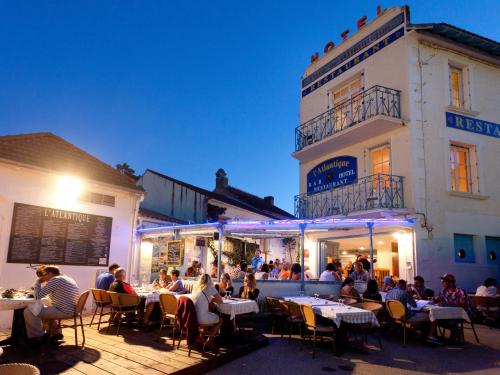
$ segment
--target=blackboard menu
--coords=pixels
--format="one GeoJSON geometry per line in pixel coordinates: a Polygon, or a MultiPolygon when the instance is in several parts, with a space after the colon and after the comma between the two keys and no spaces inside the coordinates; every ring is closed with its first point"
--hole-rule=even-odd
{"type": "Polygon", "coordinates": [[[177,241],[168,241],[167,243],[166,262],[166,266],[181,266],[183,261],[183,241],[179,240],[175,240],[177,241]]]}
{"type": "Polygon", "coordinates": [[[7,263],[33,263],[98,266],[108,266],[112,223],[113,218],[44,207],[15,203],[14,208],[7,263]]]}

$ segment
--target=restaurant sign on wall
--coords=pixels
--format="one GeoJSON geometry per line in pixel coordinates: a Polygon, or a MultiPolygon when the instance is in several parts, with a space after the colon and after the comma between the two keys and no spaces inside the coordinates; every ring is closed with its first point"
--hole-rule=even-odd
{"type": "Polygon", "coordinates": [[[351,184],[357,182],[357,158],[350,156],[340,156],[322,162],[310,170],[307,175],[307,194],[313,194],[332,189],[338,187],[351,184]]]}

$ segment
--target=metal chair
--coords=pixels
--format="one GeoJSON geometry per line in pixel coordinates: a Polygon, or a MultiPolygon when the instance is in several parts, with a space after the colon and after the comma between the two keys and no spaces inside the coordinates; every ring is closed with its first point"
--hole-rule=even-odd
{"type": "Polygon", "coordinates": [[[159,299],[160,306],[162,314],[161,324],[159,330],[159,337],[161,337],[161,330],[165,325],[165,321],[174,322],[171,324],[172,328],[172,334],[173,346],[175,346],[175,332],[177,324],[178,315],[177,314],[177,299],[174,295],[170,294],[160,294],[159,299]]]}
{"type": "MultiPolygon", "coordinates": [[[[118,336],[124,313],[127,315],[134,313],[134,314],[138,312],[138,307],[141,300],[139,296],[127,294],[108,291],[108,293],[111,299],[111,305],[110,305],[112,313],[115,313],[115,319],[117,316],[118,322],[116,334],[118,336]]],[[[111,321],[110,319],[107,330],[108,332],[111,325],[111,321]]]]}
{"type": "Polygon", "coordinates": [[[67,318],[59,319],[59,324],[61,328],[73,328],[75,336],[75,346],[78,346],[78,326],[82,327],[81,328],[83,340],[82,343],[82,349],[85,344],[85,335],[83,321],[82,313],[89,295],[89,291],[85,291],[87,292],[82,293],[79,298],[76,306],[75,311],[73,316],[67,318]],[[68,319],[73,319],[73,324],[65,325],[61,325],[61,321],[70,320],[68,319]],[[79,323],[77,322],[77,318],[79,319],[79,323]]]}
{"type": "Polygon", "coordinates": [[[111,303],[111,298],[107,291],[95,288],[91,288],[90,290],[92,294],[94,301],[96,305],[89,327],[91,327],[93,323],[95,317],[100,307],[98,325],[98,330],[100,329],[100,325],[101,321],[103,315],[111,315],[111,309],[107,312],[103,312],[105,307],[110,307],[111,303]]]}
{"type": "Polygon", "coordinates": [[[266,296],[265,298],[272,320],[272,334],[274,334],[277,320],[282,319],[283,319],[285,315],[279,299],[275,297],[266,296]]]}
{"type": "Polygon", "coordinates": [[[471,306],[475,317],[480,319],[480,320],[490,324],[490,329],[493,324],[499,320],[500,316],[500,297],[489,297],[483,296],[469,295],[468,297],[471,303],[471,306]]]}
{"type": "Polygon", "coordinates": [[[318,334],[327,334],[331,335],[332,339],[332,344],[333,352],[335,352],[335,327],[331,326],[327,326],[316,323],[316,315],[312,307],[308,305],[300,305],[300,307],[303,318],[306,331],[313,331],[313,350],[312,357],[315,358],[315,348],[318,334]]]}

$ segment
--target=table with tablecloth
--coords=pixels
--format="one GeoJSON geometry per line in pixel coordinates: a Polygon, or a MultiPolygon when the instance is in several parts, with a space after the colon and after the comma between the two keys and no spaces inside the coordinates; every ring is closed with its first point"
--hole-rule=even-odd
{"type": "Polygon", "coordinates": [[[442,306],[427,304],[423,310],[429,312],[429,319],[432,323],[437,320],[463,320],[467,322],[471,322],[470,318],[466,312],[462,307],[442,306]]]}
{"type": "MultiPolygon", "coordinates": [[[[23,313],[25,308],[33,304],[37,301],[33,298],[27,297],[23,295],[16,295],[12,298],[6,298],[0,297],[0,310],[6,311],[9,310],[13,310],[12,324],[11,333],[10,337],[0,342],[1,345],[14,344],[18,344],[23,343],[26,339],[26,331],[24,317],[23,313]]],[[[44,299],[43,302],[48,303],[48,299],[44,299]]]]}
{"type": "Polygon", "coordinates": [[[23,309],[36,301],[34,298],[23,297],[19,297],[7,298],[0,297],[0,310],[14,310],[23,309]]]}
{"type": "Polygon", "coordinates": [[[284,300],[295,302],[299,304],[306,304],[312,306],[315,312],[322,317],[332,320],[338,328],[342,322],[353,324],[364,324],[369,323],[374,326],[378,327],[379,325],[378,321],[375,315],[372,311],[365,310],[355,307],[319,298],[307,297],[284,297],[284,300]]]}

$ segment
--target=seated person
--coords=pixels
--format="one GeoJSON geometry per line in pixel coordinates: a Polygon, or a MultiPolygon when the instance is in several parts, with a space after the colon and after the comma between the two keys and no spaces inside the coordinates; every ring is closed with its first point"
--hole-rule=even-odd
{"type": "MultiPolygon", "coordinates": [[[[45,297],[49,297],[52,306],[43,306],[39,314],[35,316],[29,308],[24,308],[24,314],[27,336],[33,344],[40,344],[45,331],[42,323],[50,323],[58,319],[72,317],[78,302],[79,296],[79,289],[75,281],[71,278],[62,274],[57,266],[47,266],[42,270],[43,275],[37,279],[34,285],[34,296],[37,301],[45,297]],[[47,283],[42,287],[42,283],[47,283]]],[[[56,339],[63,338],[59,327],[55,328],[53,324],[49,329],[49,333],[56,339]]]]}
{"type": "Polygon", "coordinates": [[[290,273],[290,280],[301,280],[301,275],[302,269],[300,264],[296,263],[294,263],[291,268],[290,273]]]}
{"type": "Polygon", "coordinates": [[[304,274],[305,280],[312,280],[314,277],[312,272],[311,271],[309,266],[307,264],[304,268],[304,274]]]}
{"type": "Polygon", "coordinates": [[[215,285],[215,287],[218,291],[221,296],[226,296],[226,292],[229,296],[231,296],[234,290],[230,276],[228,273],[224,273],[222,276],[221,280],[218,285],[215,285]]]}
{"type": "Polygon", "coordinates": [[[195,287],[191,298],[195,306],[198,323],[205,325],[214,325],[208,335],[208,339],[202,344],[209,347],[213,347],[213,339],[220,329],[222,322],[222,318],[218,315],[209,311],[209,306],[211,302],[219,303],[223,303],[222,298],[214,287],[211,277],[207,274],[200,275],[200,277],[195,287]]]}
{"type": "Polygon", "coordinates": [[[160,269],[158,273],[158,279],[154,280],[152,284],[153,289],[155,290],[165,288],[167,288],[169,281],[168,283],[167,270],[165,269],[160,269]]]}
{"type": "Polygon", "coordinates": [[[409,309],[408,306],[415,307],[417,306],[416,302],[413,298],[407,291],[407,285],[406,281],[401,279],[397,282],[396,286],[387,293],[386,298],[386,302],[390,300],[395,300],[400,302],[404,305],[406,313],[406,320],[409,322],[424,322],[429,321],[429,317],[427,313],[423,312],[417,312],[409,309]]]}
{"type": "Polygon", "coordinates": [[[259,294],[259,290],[256,286],[256,281],[254,275],[255,274],[247,274],[244,279],[244,285],[240,287],[240,289],[238,295],[239,298],[255,300],[258,298],[259,294]]]}
{"type": "Polygon", "coordinates": [[[255,278],[258,279],[264,280],[268,280],[270,275],[270,269],[268,264],[265,263],[261,265],[260,271],[256,272],[255,273],[255,278]]]}
{"type": "Polygon", "coordinates": [[[376,280],[372,279],[370,279],[367,284],[367,288],[365,292],[363,294],[363,298],[378,301],[382,301],[382,297],[380,293],[379,292],[378,284],[376,280]]]}
{"type": "Polygon", "coordinates": [[[110,285],[109,290],[110,291],[120,293],[135,295],[137,295],[136,291],[134,289],[129,283],[125,282],[126,278],[126,273],[125,269],[120,267],[121,268],[116,269],[114,274],[115,278],[115,281],[110,285]]]}
{"type": "Polygon", "coordinates": [[[342,282],[340,293],[341,297],[354,298],[358,300],[360,296],[358,292],[354,287],[355,283],[354,284],[354,280],[349,277],[348,277],[342,282]]]}
{"type": "Polygon", "coordinates": [[[328,263],[326,266],[325,271],[322,272],[320,276],[319,281],[336,281],[337,279],[336,274],[334,275],[336,268],[334,264],[335,263],[328,263]]]}
{"type": "Polygon", "coordinates": [[[498,294],[498,284],[496,279],[492,278],[488,278],[484,281],[483,285],[479,286],[476,291],[476,296],[491,297],[496,297],[498,294]]]}
{"type": "Polygon", "coordinates": [[[119,268],[119,264],[113,263],[115,264],[111,264],[108,268],[108,272],[101,273],[96,279],[96,282],[95,287],[98,289],[105,290],[109,290],[110,285],[115,281],[114,272],[119,268]]]}
{"type": "Polygon", "coordinates": [[[434,297],[434,291],[430,289],[425,286],[425,281],[422,276],[415,276],[414,279],[414,284],[408,286],[408,291],[413,298],[421,300],[427,300],[430,298],[434,297]]]}
{"type": "Polygon", "coordinates": [[[288,280],[290,277],[290,263],[288,262],[283,262],[281,271],[280,272],[278,276],[279,279],[282,280],[288,280]]]}
{"type": "Polygon", "coordinates": [[[187,277],[197,277],[199,274],[200,267],[199,262],[195,260],[196,261],[193,261],[191,266],[186,269],[184,276],[187,277]]]}
{"type": "Polygon", "coordinates": [[[231,278],[234,279],[244,279],[245,275],[247,272],[248,266],[246,262],[245,261],[241,261],[237,267],[232,271],[231,278]]]}
{"type": "Polygon", "coordinates": [[[387,292],[394,288],[396,284],[395,283],[395,282],[391,276],[387,276],[383,278],[382,292],[387,292]]]}
{"type": "Polygon", "coordinates": [[[171,277],[172,281],[167,285],[166,289],[170,292],[178,294],[183,293],[184,291],[183,283],[182,282],[179,278],[179,271],[177,270],[172,270],[171,273],[171,277]]]}

